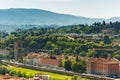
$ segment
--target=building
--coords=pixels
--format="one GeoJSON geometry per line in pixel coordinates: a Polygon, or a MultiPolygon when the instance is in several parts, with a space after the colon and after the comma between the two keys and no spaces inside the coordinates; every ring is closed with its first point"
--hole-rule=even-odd
{"type": "MultiPolygon", "coordinates": [[[[49,54],[45,53],[30,53],[25,57],[23,59],[24,63],[35,65],[39,66],[40,65],[44,65],[55,66],[59,66],[60,64],[60,59],[59,60],[58,57],[55,57],[55,59],[51,59],[49,54]]],[[[60,57],[60,58],[62,57],[58,56],[60,57]]]]}
{"type": "Polygon", "coordinates": [[[110,54],[109,54],[107,59],[103,58],[88,58],[87,61],[87,73],[94,74],[103,75],[111,77],[116,76],[117,77],[119,73],[119,60],[112,58],[114,59],[112,59],[110,54]]]}
{"type": "Polygon", "coordinates": [[[81,39],[101,39],[103,35],[104,34],[81,34],[79,35],[81,39]]]}
{"type": "Polygon", "coordinates": [[[11,52],[5,49],[1,49],[3,50],[0,50],[0,55],[4,55],[3,56],[11,54],[9,53],[11,52]]]}
{"type": "Polygon", "coordinates": [[[7,55],[8,57],[10,53],[11,52],[5,49],[1,49],[0,51],[1,59],[7,59],[7,55]]]}
{"type": "Polygon", "coordinates": [[[34,80],[49,80],[49,75],[36,74],[35,73],[34,80]]]}
{"type": "MultiPolygon", "coordinates": [[[[0,75],[0,80],[28,80],[24,78],[22,78],[18,77],[20,78],[13,76],[8,75],[10,74],[6,74],[4,75],[0,75]]],[[[31,79],[29,80],[33,80],[35,79],[31,79]]]]}
{"type": "Polygon", "coordinates": [[[22,55],[23,51],[22,46],[23,46],[22,41],[18,40],[17,40],[15,41],[14,42],[14,55],[16,60],[22,59],[22,55]]]}

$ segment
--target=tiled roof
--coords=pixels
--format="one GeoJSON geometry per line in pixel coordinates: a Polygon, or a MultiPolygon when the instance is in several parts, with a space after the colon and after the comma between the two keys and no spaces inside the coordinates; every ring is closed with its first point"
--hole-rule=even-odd
{"type": "Polygon", "coordinates": [[[50,57],[48,53],[32,53],[34,52],[30,53],[26,56],[29,58],[42,58],[40,57],[45,58],[46,58],[50,57]]]}
{"type": "Polygon", "coordinates": [[[88,57],[87,62],[91,62],[102,63],[107,64],[116,63],[120,63],[119,60],[118,60],[114,58],[110,60],[103,58],[89,58],[88,57]]]}
{"type": "MultiPolygon", "coordinates": [[[[58,59],[51,59],[49,55],[50,54],[44,53],[39,53],[41,54],[37,53],[29,53],[26,58],[31,59],[31,58],[36,59],[37,59],[39,64],[43,64],[50,65],[58,66],[59,64],[58,59]]],[[[63,56],[60,55],[58,56],[54,56],[60,58],[63,56]]]]}

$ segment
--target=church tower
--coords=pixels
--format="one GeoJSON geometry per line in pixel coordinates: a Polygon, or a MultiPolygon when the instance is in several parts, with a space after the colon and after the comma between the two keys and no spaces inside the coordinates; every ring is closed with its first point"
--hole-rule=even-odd
{"type": "Polygon", "coordinates": [[[14,41],[14,52],[15,60],[23,59],[22,58],[23,49],[22,51],[23,44],[22,41],[18,40],[14,41]]]}

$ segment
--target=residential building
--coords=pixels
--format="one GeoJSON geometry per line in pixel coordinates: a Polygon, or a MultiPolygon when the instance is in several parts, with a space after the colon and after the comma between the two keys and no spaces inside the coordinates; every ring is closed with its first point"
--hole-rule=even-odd
{"type": "Polygon", "coordinates": [[[118,60],[114,58],[112,59],[110,54],[109,54],[107,59],[103,58],[88,58],[87,61],[87,73],[94,74],[102,75],[109,76],[113,76],[111,77],[116,76],[117,77],[119,73],[119,62],[120,64],[119,60],[118,60]]]}
{"type": "MultiPolygon", "coordinates": [[[[46,65],[55,66],[59,66],[60,64],[60,60],[62,59],[58,59],[58,57],[55,57],[55,59],[50,58],[50,55],[46,53],[30,53],[25,57],[23,59],[24,63],[35,65],[39,66],[40,65],[46,65]]],[[[61,57],[59,55],[59,58],[63,58],[61,57]]]]}
{"type": "Polygon", "coordinates": [[[5,49],[1,49],[0,51],[0,55],[4,55],[2,56],[6,55],[9,55],[10,53],[11,52],[5,49]]]}
{"type": "Polygon", "coordinates": [[[35,80],[49,80],[49,75],[37,74],[35,74],[34,79],[35,80]]]}

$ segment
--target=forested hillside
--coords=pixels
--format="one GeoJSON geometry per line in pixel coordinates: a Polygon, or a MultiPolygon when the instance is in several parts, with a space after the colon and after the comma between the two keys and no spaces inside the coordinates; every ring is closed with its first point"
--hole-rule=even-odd
{"type": "MultiPolygon", "coordinates": [[[[114,22],[116,23],[109,22],[111,23],[105,23],[103,20],[103,23],[95,23],[91,25],[77,25],[63,26],[59,28],[55,28],[51,27],[47,28],[34,28],[25,30],[17,29],[16,31],[12,32],[9,34],[2,37],[1,42],[1,46],[0,46],[2,49],[6,49],[11,51],[11,54],[13,54],[13,46],[14,40],[22,40],[23,42],[23,47],[29,49],[43,49],[52,50],[52,53],[55,54],[59,54],[74,55],[74,56],[78,55],[82,57],[86,56],[87,57],[99,57],[107,54],[108,53],[112,53],[113,55],[113,57],[120,59],[119,49],[120,39],[120,34],[119,36],[120,30],[120,22],[114,22]],[[103,55],[103,51],[96,51],[92,49],[94,48],[116,48],[119,50],[109,51],[104,51],[104,53],[103,55]]],[[[11,57],[13,57],[12,55],[11,57]]]]}

